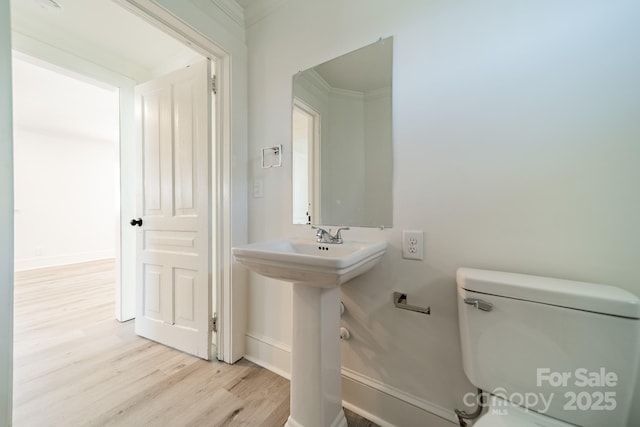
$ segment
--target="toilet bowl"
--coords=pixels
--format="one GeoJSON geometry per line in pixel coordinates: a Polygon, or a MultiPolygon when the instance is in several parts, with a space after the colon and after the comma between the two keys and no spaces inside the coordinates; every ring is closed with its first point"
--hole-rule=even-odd
{"type": "Polygon", "coordinates": [[[640,298],[624,290],[610,286],[495,271],[462,268],[457,271],[458,311],[464,371],[471,383],[491,395],[488,407],[475,423],[474,427],[521,426],[543,426],[628,427],[640,424],[640,420],[632,420],[632,404],[638,402],[639,396],[634,395],[640,375],[640,298]]]}

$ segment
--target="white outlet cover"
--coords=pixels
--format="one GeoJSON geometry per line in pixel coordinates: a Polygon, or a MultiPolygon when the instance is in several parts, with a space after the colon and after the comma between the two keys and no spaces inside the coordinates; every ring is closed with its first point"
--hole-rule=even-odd
{"type": "Polygon", "coordinates": [[[402,255],[404,259],[419,260],[424,260],[424,235],[423,231],[417,230],[406,230],[402,232],[402,255]]]}
{"type": "Polygon", "coordinates": [[[264,188],[263,181],[260,179],[255,179],[253,182],[253,197],[256,198],[260,198],[264,197],[264,193],[263,186],[264,188]]]}

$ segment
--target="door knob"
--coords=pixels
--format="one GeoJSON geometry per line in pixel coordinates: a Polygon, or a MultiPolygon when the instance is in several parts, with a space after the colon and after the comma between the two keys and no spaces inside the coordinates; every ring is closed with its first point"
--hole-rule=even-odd
{"type": "Polygon", "coordinates": [[[140,228],[142,225],[142,218],[138,218],[136,219],[132,219],[130,222],[131,225],[134,226],[138,225],[140,228]]]}

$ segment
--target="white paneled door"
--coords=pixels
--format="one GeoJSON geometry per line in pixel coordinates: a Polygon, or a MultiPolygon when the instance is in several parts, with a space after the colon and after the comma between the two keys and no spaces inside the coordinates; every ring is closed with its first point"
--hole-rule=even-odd
{"type": "Polygon", "coordinates": [[[138,130],[138,155],[137,210],[139,217],[132,220],[132,226],[137,229],[137,274],[135,331],[141,336],[208,360],[210,356],[211,341],[210,320],[211,316],[210,197],[209,193],[210,173],[211,109],[210,62],[206,60],[136,87],[136,115],[138,130]]]}

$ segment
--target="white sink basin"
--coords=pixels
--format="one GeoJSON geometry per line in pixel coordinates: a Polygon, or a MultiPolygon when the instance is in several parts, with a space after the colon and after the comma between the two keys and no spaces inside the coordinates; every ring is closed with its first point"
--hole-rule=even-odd
{"type": "Polygon", "coordinates": [[[298,239],[293,238],[249,244],[232,249],[235,259],[255,272],[264,276],[305,285],[323,288],[329,288],[337,286],[367,271],[377,264],[386,251],[386,241],[374,242],[366,242],[348,241],[341,244],[329,244],[317,243],[308,239],[298,239]]]}

